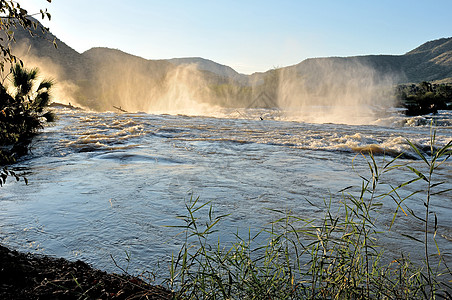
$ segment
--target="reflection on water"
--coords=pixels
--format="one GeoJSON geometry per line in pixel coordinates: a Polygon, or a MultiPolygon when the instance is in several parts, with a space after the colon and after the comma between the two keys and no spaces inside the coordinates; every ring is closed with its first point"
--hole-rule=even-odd
{"type": "MultiPolygon", "coordinates": [[[[323,201],[343,188],[352,185],[359,189],[361,181],[357,173],[366,174],[367,164],[361,156],[356,157],[358,151],[370,149],[381,153],[376,159],[381,162],[403,152],[408,154],[400,161],[413,163],[416,168],[422,168],[421,162],[409,159],[414,156],[405,140],[409,139],[422,148],[428,148],[430,131],[427,120],[414,125],[412,120],[393,115],[370,126],[301,123],[268,118],[272,112],[266,112],[266,119],[260,120],[261,111],[251,110],[244,112],[251,119],[217,118],[159,115],[75,112],[61,109],[59,121],[34,140],[32,154],[18,165],[28,169],[29,186],[20,183],[10,183],[1,189],[2,196],[0,210],[0,237],[2,243],[26,251],[38,252],[74,259],[83,259],[101,269],[115,270],[109,254],[116,257],[120,263],[124,263],[125,251],[131,254],[132,261],[131,270],[152,269],[157,260],[165,260],[174,251],[178,250],[177,230],[164,226],[179,224],[175,217],[184,213],[184,201],[193,196],[199,196],[201,202],[211,201],[217,213],[232,215],[219,226],[223,241],[231,240],[237,231],[247,234],[249,227],[257,231],[277,217],[270,209],[277,209],[312,218],[321,216],[323,201]]],[[[433,205],[439,221],[439,243],[449,255],[452,251],[452,198],[450,193],[434,199],[433,205]]],[[[408,217],[400,214],[393,232],[421,232],[421,226],[408,217]]],[[[437,141],[444,145],[451,137],[450,115],[444,113],[438,117],[444,126],[438,126],[437,141]]],[[[390,251],[412,250],[412,243],[401,240],[399,233],[385,238],[390,251]]],[[[438,169],[438,179],[446,181],[444,188],[451,188],[451,162],[438,169]]],[[[390,219],[383,218],[396,207],[390,198],[383,201],[381,226],[388,226],[390,219]]],[[[386,176],[385,182],[395,184],[412,177],[408,171],[386,176]]],[[[415,210],[423,211],[422,196],[416,195],[405,203],[415,210]]],[[[414,185],[406,191],[407,195],[421,187],[414,185]]],[[[333,207],[339,206],[339,198],[333,197],[333,207]]]]}

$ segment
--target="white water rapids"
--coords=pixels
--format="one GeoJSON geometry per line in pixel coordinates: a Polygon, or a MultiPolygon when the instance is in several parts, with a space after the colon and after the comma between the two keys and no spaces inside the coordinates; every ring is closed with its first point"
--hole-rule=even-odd
{"type": "MultiPolygon", "coordinates": [[[[129,269],[133,274],[143,269],[154,270],[157,261],[164,262],[181,246],[176,230],[165,225],[182,225],[175,217],[185,214],[184,202],[192,196],[199,197],[202,204],[210,200],[217,214],[232,214],[219,225],[221,238],[226,242],[232,239],[234,233],[248,234],[248,228],[256,232],[278,216],[270,209],[278,209],[308,218],[319,218],[323,213],[323,201],[332,199],[333,207],[339,206],[338,191],[353,184],[352,192],[358,192],[361,184],[358,174],[368,174],[367,162],[358,152],[371,149],[377,154],[377,161],[382,164],[400,153],[406,153],[399,161],[423,169],[423,162],[417,159],[405,139],[408,139],[424,150],[430,147],[430,118],[422,117],[408,118],[395,114],[378,120],[369,125],[316,124],[289,121],[273,116],[276,112],[259,110],[233,111],[230,118],[137,114],[98,113],[58,109],[59,120],[35,138],[31,154],[15,165],[25,171],[30,184],[10,181],[1,189],[0,222],[0,242],[15,249],[86,261],[95,267],[111,271],[118,271],[111,260],[110,253],[124,267],[127,252],[132,260],[129,269]]],[[[432,198],[432,209],[436,214],[440,225],[437,238],[448,261],[452,264],[452,197],[451,192],[432,198]]],[[[389,251],[396,255],[403,251],[419,252],[410,240],[401,239],[400,233],[421,234],[422,227],[409,216],[399,213],[392,235],[386,237],[384,242],[389,251]]],[[[443,111],[437,117],[437,145],[445,145],[452,137],[452,113],[443,111]]],[[[404,169],[387,175],[383,182],[397,185],[414,177],[411,171],[404,169]]],[[[381,226],[388,226],[396,206],[390,198],[385,198],[381,210],[381,226]]],[[[437,181],[446,181],[442,188],[452,188],[452,161],[437,170],[437,181]]],[[[417,194],[403,204],[417,211],[423,211],[423,195],[417,194]]],[[[405,193],[409,194],[420,186],[408,186],[405,193]]]]}

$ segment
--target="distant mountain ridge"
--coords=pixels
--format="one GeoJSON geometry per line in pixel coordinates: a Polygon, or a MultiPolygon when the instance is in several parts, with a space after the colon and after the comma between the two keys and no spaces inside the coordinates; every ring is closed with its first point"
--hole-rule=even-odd
{"type": "Polygon", "coordinates": [[[406,61],[405,64],[406,68],[404,70],[410,80],[416,82],[426,81],[441,80],[452,78],[452,38],[443,38],[436,40],[427,42],[416,48],[408,52],[404,56],[406,61]]]}
{"type": "MultiPolygon", "coordinates": [[[[400,82],[414,82],[440,80],[448,78],[452,78],[452,37],[447,38],[443,38],[427,42],[403,55],[369,55],[349,57],[337,57],[309,58],[293,66],[283,67],[281,69],[296,67],[299,71],[304,72],[303,68],[306,66],[312,67],[312,62],[317,60],[346,61],[357,61],[370,66],[381,72],[393,72],[401,76],[400,82]]],[[[33,38],[26,32],[22,30],[16,30],[16,39],[20,42],[26,41],[30,45],[32,50],[36,55],[50,57],[65,68],[78,69],[74,64],[84,65],[89,58],[91,51],[101,52],[115,50],[102,47],[96,47],[80,54],[62,41],[50,33],[40,38],[33,38]],[[54,50],[51,42],[55,37],[59,48],[54,50]]],[[[248,75],[240,74],[231,67],[217,63],[211,60],[199,57],[188,57],[184,58],[179,58],[156,60],[150,60],[146,59],[146,61],[165,61],[177,66],[193,64],[197,65],[198,69],[241,82],[245,82],[254,75],[248,75]]],[[[124,56],[135,56],[118,50],[117,50],[124,56]]],[[[267,72],[253,74],[255,75],[262,74],[267,72]]]]}
{"type": "MultiPolygon", "coordinates": [[[[149,105],[155,105],[155,100],[171,90],[173,98],[182,97],[182,93],[189,93],[190,97],[205,98],[214,96],[218,98],[217,105],[228,106],[246,105],[245,101],[251,101],[264,92],[271,98],[279,97],[277,91],[279,82],[287,74],[291,74],[291,80],[303,81],[308,90],[325,81],[332,80],[348,80],[342,74],[354,73],[350,80],[355,80],[367,76],[364,72],[373,73],[371,78],[391,78],[393,83],[416,83],[424,81],[452,81],[452,38],[443,38],[427,42],[402,55],[371,55],[348,57],[309,58],[295,65],[280,68],[250,75],[241,74],[230,67],[199,57],[152,60],[126,53],[120,50],[98,47],[79,53],[50,33],[42,34],[39,30],[33,38],[27,31],[18,29],[14,32],[18,44],[13,46],[19,56],[26,58],[25,62],[35,63],[40,69],[56,71],[58,81],[70,82],[74,87],[70,93],[78,102],[97,110],[106,109],[110,102],[118,104],[129,102],[128,98],[139,98],[151,104],[144,104],[134,109],[145,111],[149,105]],[[174,87],[174,83],[182,80],[196,88],[196,96],[184,86],[174,87]],[[54,49],[52,42],[55,38],[59,49],[54,49]],[[209,86],[209,91],[205,91],[204,85],[209,86]]],[[[316,94],[321,94],[321,90],[316,90],[316,94]]]]}
{"type": "Polygon", "coordinates": [[[414,49],[406,53],[408,55],[416,54],[421,53],[427,53],[440,54],[444,52],[448,52],[452,51],[452,38],[442,38],[435,40],[429,41],[414,49]]]}
{"type": "Polygon", "coordinates": [[[403,55],[371,55],[348,57],[331,57],[307,59],[296,65],[288,68],[295,68],[302,73],[306,73],[307,69],[313,72],[312,65],[319,61],[326,61],[335,62],[342,61],[342,63],[359,63],[368,66],[381,73],[386,74],[394,74],[397,78],[397,83],[415,83],[425,81],[432,81],[449,79],[452,83],[452,38],[443,38],[436,40],[427,42],[403,55]]]}

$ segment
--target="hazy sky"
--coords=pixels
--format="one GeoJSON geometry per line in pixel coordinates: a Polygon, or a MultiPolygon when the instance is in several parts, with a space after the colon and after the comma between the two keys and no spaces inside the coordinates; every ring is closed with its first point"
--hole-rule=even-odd
{"type": "Polygon", "coordinates": [[[307,58],[331,56],[348,56],[374,54],[403,54],[429,40],[452,36],[452,0],[427,1],[409,0],[349,1],[345,0],[317,1],[291,0],[258,1],[244,0],[239,1],[191,0],[121,0],[52,0],[52,4],[44,0],[18,0],[30,13],[39,12],[39,8],[48,8],[53,20],[45,23],[57,37],[80,53],[97,46],[114,48],[149,59],[162,59],[180,57],[202,57],[230,66],[239,72],[247,74],[268,69],[296,64],[307,58]]]}

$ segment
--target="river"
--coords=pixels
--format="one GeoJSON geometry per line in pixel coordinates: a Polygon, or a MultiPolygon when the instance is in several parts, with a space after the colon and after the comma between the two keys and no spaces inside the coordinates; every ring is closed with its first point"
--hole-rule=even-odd
{"type": "MultiPolygon", "coordinates": [[[[29,183],[9,181],[1,190],[0,223],[0,242],[14,249],[85,261],[100,269],[119,272],[111,257],[134,273],[155,268],[158,261],[163,265],[180,246],[179,230],[167,226],[182,225],[177,216],[187,214],[183,205],[193,197],[199,197],[200,204],[210,201],[217,214],[230,214],[218,227],[222,240],[229,241],[236,232],[247,235],[248,229],[259,230],[279,216],[273,210],[290,211],[295,215],[316,219],[323,214],[323,202],[331,199],[333,208],[340,206],[338,192],[345,187],[354,186],[349,192],[358,192],[362,181],[359,174],[368,176],[368,164],[359,151],[371,149],[376,153],[376,161],[381,165],[401,153],[406,153],[398,161],[423,170],[423,163],[409,147],[406,138],[424,150],[429,148],[431,132],[430,116],[408,118],[395,112],[364,125],[330,124],[317,124],[284,119],[279,112],[268,110],[234,110],[217,117],[112,112],[100,113],[58,108],[58,122],[47,127],[32,141],[32,153],[13,166],[26,173],[29,183]]],[[[452,196],[451,192],[432,198],[432,210],[437,214],[439,226],[437,240],[448,262],[452,264],[452,196]]],[[[387,236],[384,242],[389,252],[396,255],[403,251],[422,251],[413,249],[412,241],[402,238],[400,233],[422,234],[421,227],[412,216],[399,213],[391,236],[387,236]]],[[[452,137],[452,112],[442,111],[437,115],[436,140],[439,146],[446,144],[452,137]]],[[[398,184],[413,178],[413,173],[404,168],[385,175],[382,184],[398,184]]],[[[437,180],[446,182],[442,188],[452,188],[452,162],[448,161],[437,170],[437,180]]],[[[396,206],[389,197],[382,200],[381,226],[388,226],[396,206]]],[[[403,204],[422,213],[423,194],[419,192],[403,204]]],[[[406,195],[419,188],[420,182],[406,188],[406,195]]]]}

